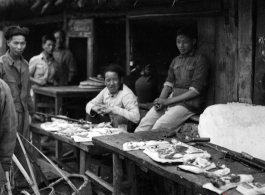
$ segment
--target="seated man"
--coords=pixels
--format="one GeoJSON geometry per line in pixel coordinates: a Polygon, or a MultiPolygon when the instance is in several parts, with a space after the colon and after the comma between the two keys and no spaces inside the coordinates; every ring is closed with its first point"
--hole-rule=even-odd
{"type": "Polygon", "coordinates": [[[176,44],[179,50],[180,55],[173,59],[173,60],[168,71],[168,76],[165,83],[159,98],[155,99],[154,105],[141,121],[135,132],[152,130],[157,129],[167,129],[177,131],[180,129],[184,122],[192,116],[196,114],[200,107],[202,102],[206,86],[209,69],[209,64],[205,56],[200,53],[196,48],[197,36],[194,29],[189,27],[185,27],[178,30],[176,36],[176,44]]]}
{"type": "Polygon", "coordinates": [[[58,67],[58,65],[53,56],[53,52],[55,47],[55,43],[56,41],[53,35],[48,34],[48,35],[43,36],[42,40],[42,44],[43,52],[40,54],[31,58],[29,62],[29,67],[30,79],[34,86],[57,85],[56,78],[56,74],[58,67]]]}
{"type": "Polygon", "coordinates": [[[117,128],[119,124],[127,124],[129,133],[132,129],[132,126],[139,123],[140,117],[139,109],[138,105],[137,98],[134,94],[123,82],[123,72],[120,66],[116,64],[111,64],[106,68],[104,72],[105,82],[106,87],[92,100],[87,104],[86,108],[86,112],[89,116],[88,120],[95,124],[102,122],[106,122],[110,120],[113,127],[117,128]]]}

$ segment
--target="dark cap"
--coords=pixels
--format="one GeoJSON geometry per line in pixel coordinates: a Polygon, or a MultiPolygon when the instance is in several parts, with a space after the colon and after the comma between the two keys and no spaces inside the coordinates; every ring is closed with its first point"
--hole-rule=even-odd
{"type": "Polygon", "coordinates": [[[25,37],[27,39],[29,35],[29,29],[25,27],[15,26],[10,26],[6,31],[4,35],[5,39],[8,40],[13,36],[17,35],[21,35],[25,37]]]}

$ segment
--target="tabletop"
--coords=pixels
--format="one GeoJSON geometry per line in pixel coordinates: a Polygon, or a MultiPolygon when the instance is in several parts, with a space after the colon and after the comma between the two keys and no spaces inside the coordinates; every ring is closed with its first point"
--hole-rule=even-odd
{"type": "Polygon", "coordinates": [[[46,87],[34,87],[33,90],[34,93],[49,95],[60,95],[77,94],[96,93],[100,92],[103,89],[101,88],[80,88],[77,86],[48,86],[46,87]]]}
{"type": "MultiPolygon", "coordinates": [[[[171,180],[187,187],[193,190],[194,194],[217,194],[202,188],[202,185],[210,181],[202,175],[198,175],[191,173],[186,172],[178,169],[176,164],[163,164],[155,162],[151,158],[144,154],[142,150],[130,151],[123,151],[122,148],[123,143],[131,141],[138,141],[159,140],[164,138],[163,136],[168,132],[152,132],[139,132],[131,134],[127,133],[123,133],[115,135],[109,136],[93,137],[92,142],[96,145],[98,145],[104,148],[127,158],[141,166],[153,171],[171,180]]],[[[222,158],[222,153],[215,150],[207,146],[198,145],[194,146],[208,151],[212,155],[212,159],[215,163],[219,162],[226,165],[231,171],[231,173],[238,174],[252,174],[256,180],[265,182],[265,173],[263,173],[259,170],[244,166],[244,165],[238,162],[232,162],[229,160],[222,158]]],[[[235,190],[236,189],[232,189],[224,193],[227,195],[239,195],[240,193],[235,190]]]]}
{"type": "Polygon", "coordinates": [[[63,142],[74,146],[79,148],[87,152],[89,152],[91,146],[95,146],[94,145],[91,141],[89,142],[75,142],[72,138],[65,136],[60,135],[53,132],[48,132],[41,128],[40,123],[30,124],[30,130],[34,133],[39,134],[45,136],[51,137],[52,138],[63,142]]]}

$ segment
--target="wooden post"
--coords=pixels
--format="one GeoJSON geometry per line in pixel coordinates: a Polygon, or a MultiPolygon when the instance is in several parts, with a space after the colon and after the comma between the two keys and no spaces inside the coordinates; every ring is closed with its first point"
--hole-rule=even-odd
{"type": "Polygon", "coordinates": [[[253,62],[253,23],[252,19],[253,11],[253,1],[251,0],[242,0],[238,1],[238,19],[239,17],[238,24],[238,62],[239,66],[238,87],[239,101],[241,102],[248,103],[252,103],[252,93],[253,89],[252,84],[253,74],[253,70],[252,66],[253,62]]]}
{"type": "Polygon", "coordinates": [[[126,18],[126,75],[129,75],[130,73],[130,59],[131,55],[130,46],[130,25],[129,20],[130,19],[126,18]]]}
{"type": "Polygon", "coordinates": [[[205,107],[209,106],[214,104],[215,97],[214,96],[215,87],[214,83],[215,79],[215,60],[214,62],[215,53],[214,55],[215,49],[215,19],[212,17],[201,17],[197,19],[198,23],[198,38],[197,45],[199,50],[208,58],[210,65],[210,73],[207,90],[206,103],[205,107]]]}
{"type": "Polygon", "coordinates": [[[118,155],[114,153],[113,154],[113,185],[114,189],[113,191],[113,195],[120,195],[121,193],[121,188],[123,172],[122,167],[122,162],[118,155]]]}
{"type": "Polygon", "coordinates": [[[95,19],[91,18],[91,36],[88,37],[87,42],[87,79],[89,79],[89,77],[93,76],[93,70],[94,72],[93,68],[94,64],[93,63],[93,55],[94,51],[93,53],[94,37],[94,20],[95,19]]]}
{"type": "MultiPolygon", "coordinates": [[[[255,46],[256,44],[255,57],[255,63],[254,82],[254,86],[253,103],[256,104],[261,105],[265,105],[265,54],[265,27],[264,22],[265,14],[264,10],[265,6],[265,1],[259,1],[261,0],[257,1],[257,8],[256,14],[257,12],[257,18],[254,19],[257,20],[256,29],[256,40],[255,46]]],[[[254,7],[253,10],[255,12],[254,7]]]]}
{"type": "Polygon", "coordinates": [[[236,101],[238,100],[237,94],[237,90],[238,78],[237,80],[238,72],[237,68],[238,64],[237,50],[238,42],[238,31],[236,23],[236,11],[236,7],[237,0],[224,0],[224,8],[226,15],[216,18],[216,34],[215,38],[216,42],[215,51],[215,85],[215,103],[224,103],[236,101]]]}

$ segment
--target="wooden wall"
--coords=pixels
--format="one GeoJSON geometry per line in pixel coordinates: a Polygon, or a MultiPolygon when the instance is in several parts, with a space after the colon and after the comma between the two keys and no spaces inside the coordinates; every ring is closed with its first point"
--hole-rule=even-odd
{"type": "Polygon", "coordinates": [[[256,48],[255,57],[255,63],[254,67],[255,71],[254,76],[254,92],[253,103],[256,104],[261,105],[265,105],[265,27],[264,23],[265,13],[265,1],[261,0],[257,0],[257,16],[256,31],[256,35],[254,40],[256,45],[255,50],[256,48]]]}

